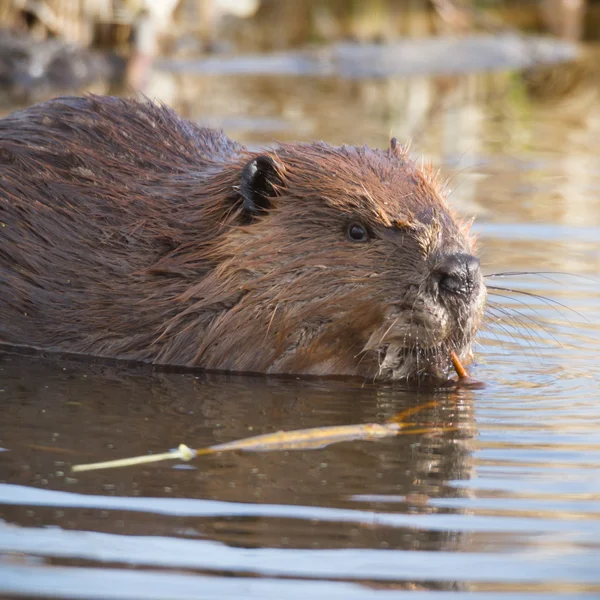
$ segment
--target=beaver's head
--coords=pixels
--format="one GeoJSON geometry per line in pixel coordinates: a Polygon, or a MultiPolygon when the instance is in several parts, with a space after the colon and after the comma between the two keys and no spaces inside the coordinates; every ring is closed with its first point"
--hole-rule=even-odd
{"type": "Polygon", "coordinates": [[[332,147],[322,143],[285,145],[270,153],[257,155],[240,165],[239,186],[235,186],[236,205],[228,207],[227,225],[210,258],[217,267],[189,296],[196,299],[192,312],[211,307],[221,309],[203,336],[196,361],[206,367],[263,372],[361,376],[399,379],[428,376],[446,376],[451,350],[466,361],[484,310],[486,290],[467,226],[461,225],[450,213],[432,175],[419,170],[393,139],[387,151],[348,147],[332,147]]]}

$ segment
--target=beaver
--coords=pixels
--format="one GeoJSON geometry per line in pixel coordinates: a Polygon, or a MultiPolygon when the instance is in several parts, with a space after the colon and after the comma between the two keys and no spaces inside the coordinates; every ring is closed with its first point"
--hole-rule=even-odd
{"type": "Polygon", "coordinates": [[[307,375],[333,375],[400,380],[447,377],[451,351],[466,362],[484,311],[486,290],[468,225],[454,218],[431,169],[419,169],[395,138],[385,150],[314,143],[287,143],[259,152],[249,151],[217,130],[203,128],[179,117],[173,110],[152,101],[89,96],[60,98],[19,111],[0,120],[0,342],[5,345],[212,370],[307,375]]]}

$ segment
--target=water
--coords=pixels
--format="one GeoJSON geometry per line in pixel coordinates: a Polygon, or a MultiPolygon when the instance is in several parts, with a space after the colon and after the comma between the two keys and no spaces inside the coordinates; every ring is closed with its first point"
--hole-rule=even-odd
{"type": "Polygon", "coordinates": [[[452,204],[460,215],[475,215],[484,272],[545,271],[570,274],[491,277],[487,283],[552,299],[498,292],[478,346],[473,375],[488,384],[482,389],[434,393],[352,382],[153,372],[149,369],[12,356],[0,358],[1,431],[0,448],[0,594],[69,598],[342,598],[346,599],[395,598],[410,590],[419,598],[429,598],[437,589],[484,598],[600,597],[600,295],[600,109],[595,72],[575,65],[533,74],[526,79],[510,73],[456,77],[362,80],[302,77],[157,75],[153,91],[188,117],[225,128],[230,135],[253,147],[273,140],[308,139],[385,146],[390,132],[402,140],[413,134],[415,155],[424,154],[448,177],[452,204]],[[350,441],[311,451],[214,455],[185,464],[170,463],[73,475],[69,465],[163,451],[184,442],[195,448],[280,430],[384,421],[399,412],[434,402],[411,418],[422,431],[372,442],[350,441]]]}

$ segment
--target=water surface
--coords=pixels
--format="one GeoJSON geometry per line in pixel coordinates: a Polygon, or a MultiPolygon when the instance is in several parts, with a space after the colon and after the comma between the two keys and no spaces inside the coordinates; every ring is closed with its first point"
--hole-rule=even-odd
{"type": "Polygon", "coordinates": [[[600,282],[600,107],[594,73],[576,66],[529,74],[526,78],[513,74],[369,79],[165,74],[155,77],[156,93],[190,118],[223,128],[233,137],[253,147],[281,140],[323,139],[329,142],[386,146],[390,132],[402,140],[412,135],[414,156],[426,155],[448,180],[451,202],[460,216],[475,215],[484,272],[544,271],[540,275],[489,277],[488,284],[525,291],[530,296],[498,291],[479,341],[473,375],[487,383],[485,389],[431,392],[346,381],[280,379],[189,373],[158,373],[149,369],[12,356],[0,358],[0,517],[0,594],[70,598],[395,598],[410,590],[422,599],[439,590],[485,598],[600,597],[600,282]],[[215,455],[184,464],[173,463],[72,475],[69,465],[163,451],[184,442],[195,448],[280,430],[384,421],[398,412],[434,401],[434,405],[411,417],[425,431],[372,442],[353,441],[311,451],[215,455]]]}

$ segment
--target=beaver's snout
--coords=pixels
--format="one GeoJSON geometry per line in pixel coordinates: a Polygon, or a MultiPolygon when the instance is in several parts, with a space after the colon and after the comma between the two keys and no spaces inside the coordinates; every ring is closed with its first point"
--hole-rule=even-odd
{"type": "Polygon", "coordinates": [[[439,289],[442,294],[450,294],[462,296],[471,296],[478,289],[481,279],[480,261],[477,257],[464,253],[454,253],[445,256],[439,265],[434,269],[434,276],[437,280],[439,289]]]}

